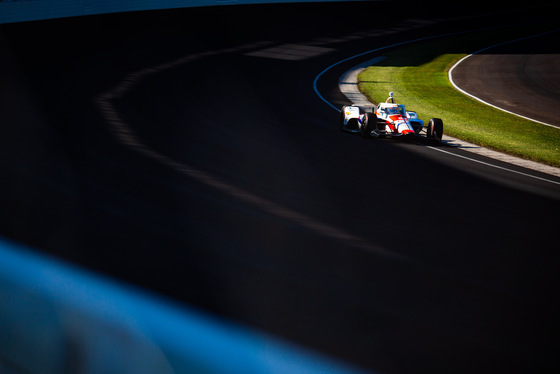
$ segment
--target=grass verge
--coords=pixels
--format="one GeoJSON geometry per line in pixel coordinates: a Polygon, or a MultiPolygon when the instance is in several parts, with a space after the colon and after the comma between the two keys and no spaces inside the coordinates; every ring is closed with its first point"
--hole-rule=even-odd
{"type": "Polygon", "coordinates": [[[389,91],[393,91],[398,102],[404,103],[409,110],[415,110],[425,122],[432,117],[442,118],[444,123],[444,133],[489,148],[554,166],[560,167],[560,129],[545,126],[501,111],[479,102],[457,91],[448,80],[448,71],[458,60],[470,53],[495,44],[545,31],[540,25],[467,34],[419,42],[388,52],[385,59],[379,63],[366,69],[358,76],[359,88],[372,102],[377,103],[385,99],[389,91]]]}

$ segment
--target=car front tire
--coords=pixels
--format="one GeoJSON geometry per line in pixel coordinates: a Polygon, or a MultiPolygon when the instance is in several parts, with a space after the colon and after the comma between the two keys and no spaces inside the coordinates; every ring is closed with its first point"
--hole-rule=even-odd
{"type": "Polygon", "coordinates": [[[437,118],[431,118],[428,124],[427,131],[427,137],[434,140],[441,141],[443,133],[443,122],[441,119],[437,118]]]}

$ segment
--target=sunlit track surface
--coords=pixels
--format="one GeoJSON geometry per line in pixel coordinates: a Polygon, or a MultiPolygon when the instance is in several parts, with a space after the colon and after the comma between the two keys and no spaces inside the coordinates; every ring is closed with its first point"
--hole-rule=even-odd
{"type": "MultiPolygon", "coordinates": [[[[4,39],[11,46],[17,91],[2,90],[2,194],[1,234],[74,262],[377,371],[391,373],[442,372],[503,372],[532,371],[559,366],[553,345],[558,258],[553,237],[557,225],[558,187],[461,159],[414,144],[365,140],[339,132],[336,113],[315,95],[311,84],[319,72],[337,61],[375,47],[441,32],[442,27],[459,30],[472,26],[472,21],[446,23],[421,13],[399,25],[340,23],[340,9],[333,4],[318,18],[313,7],[236,8],[119,16],[76,22],[48,23],[51,35],[40,25],[45,40],[60,40],[60,47],[22,36],[21,26],[3,27],[4,39]],[[96,30],[82,39],[84,45],[73,48],[59,36],[68,30],[96,30]],[[222,22],[223,30],[203,34],[184,20],[222,22]]],[[[333,69],[318,82],[318,88],[335,106],[346,103],[337,88],[339,75],[351,64],[333,69]]],[[[494,17],[477,21],[496,23],[494,17]]]]}
{"type": "Polygon", "coordinates": [[[559,29],[554,31],[538,34],[486,49],[465,59],[453,69],[453,79],[456,85],[478,99],[497,107],[524,117],[539,121],[546,125],[560,127],[560,122],[552,109],[560,102],[560,50],[557,42],[559,29]]]}

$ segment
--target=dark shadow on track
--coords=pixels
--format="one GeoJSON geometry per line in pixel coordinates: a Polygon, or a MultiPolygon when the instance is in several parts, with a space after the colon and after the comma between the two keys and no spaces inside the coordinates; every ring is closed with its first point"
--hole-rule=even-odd
{"type": "MultiPolygon", "coordinates": [[[[555,231],[558,202],[473,175],[410,148],[419,145],[371,141],[340,135],[336,113],[313,94],[312,80],[325,66],[374,45],[440,31],[429,23],[412,31],[378,23],[376,29],[393,33],[375,36],[367,24],[340,24],[341,5],[330,4],[318,18],[315,6],[241,7],[132,14],[1,27],[12,61],[3,61],[4,71],[18,71],[8,87],[2,89],[1,186],[0,234],[81,265],[364,366],[387,373],[447,372],[519,372],[559,366],[553,346],[555,309],[558,256],[549,238],[555,231]],[[131,128],[147,148],[175,163],[167,164],[118,140],[115,130],[99,110],[95,98],[118,85],[130,73],[198,54],[202,57],[145,76],[124,96],[111,100],[121,120],[131,128]],[[297,61],[260,57],[226,49],[267,40],[271,46],[319,44],[331,52],[297,61]],[[321,232],[326,226],[402,257],[394,258],[321,232]],[[201,170],[227,187],[216,188],[180,168],[201,170]],[[224,26],[201,34],[193,21],[224,26]],[[61,35],[84,33],[79,46],[61,35]],[[284,214],[279,214],[262,200],[283,208],[284,214]],[[225,192],[229,187],[243,195],[225,192]],[[260,197],[256,203],[246,196],[260,197]]],[[[326,79],[320,88],[334,101],[341,99],[335,88],[337,80],[326,79]]],[[[480,173],[497,173],[480,167],[480,173]]],[[[259,44],[254,51],[269,48],[259,44]]]]}

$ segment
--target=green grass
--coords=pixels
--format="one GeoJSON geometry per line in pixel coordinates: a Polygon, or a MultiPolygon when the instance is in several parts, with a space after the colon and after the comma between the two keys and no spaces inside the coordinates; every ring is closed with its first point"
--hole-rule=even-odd
{"type": "Polygon", "coordinates": [[[416,43],[392,51],[386,54],[386,59],[375,65],[368,68],[358,76],[360,90],[374,103],[384,101],[390,91],[393,91],[397,102],[405,104],[408,110],[415,110],[424,122],[433,117],[443,118],[444,126],[444,133],[471,142],[500,151],[554,166],[560,166],[560,129],[542,125],[501,111],[479,102],[461,93],[452,86],[448,79],[448,70],[460,59],[468,54],[491,45],[525,36],[532,35],[544,31],[533,26],[529,29],[519,27],[513,30],[503,30],[435,39],[416,43]]]}

